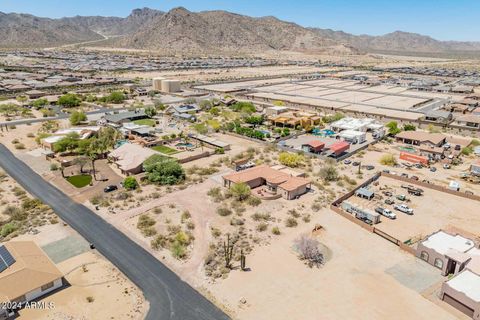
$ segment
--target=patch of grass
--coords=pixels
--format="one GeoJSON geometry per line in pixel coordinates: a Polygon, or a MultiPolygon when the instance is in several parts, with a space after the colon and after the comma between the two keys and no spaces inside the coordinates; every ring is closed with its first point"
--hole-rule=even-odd
{"type": "Polygon", "coordinates": [[[92,176],[90,175],[74,175],[76,176],[71,176],[65,179],[67,180],[67,181],[77,188],[82,188],[90,184],[92,180],[92,176]]]}
{"type": "Polygon", "coordinates": [[[155,146],[151,147],[151,149],[164,154],[169,155],[174,154],[179,152],[178,150],[162,145],[157,145],[159,146],[155,146]]]}
{"type": "Polygon", "coordinates": [[[156,123],[155,124],[155,120],[151,119],[142,119],[133,121],[135,124],[140,125],[145,125],[149,126],[154,127],[156,123]]]}

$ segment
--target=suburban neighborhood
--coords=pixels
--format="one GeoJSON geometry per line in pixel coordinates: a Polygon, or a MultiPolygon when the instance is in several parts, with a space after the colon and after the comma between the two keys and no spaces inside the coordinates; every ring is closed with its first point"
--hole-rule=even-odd
{"type": "MultiPolygon", "coordinates": [[[[480,71],[474,43],[434,55],[428,51],[408,52],[380,49],[381,41],[338,31],[307,28],[272,17],[254,18],[221,11],[192,12],[180,7],[166,12],[145,8],[134,10],[128,18],[93,16],[56,19],[0,12],[0,30],[4,19],[33,19],[38,27],[35,38],[63,27],[62,33],[83,32],[83,36],[35,47],[7,45],[10,39],[0,37],[0,319],[387,319],[480,319],[480,71]],[[142,35],[160,35],[169,41],[165,48],[143,46],[142,35]],[[193,35],[176,37],[175,23],[185,23],[193,35]],[[195,30],[229,22],[228,27],[198,35],[195,30]],[[266,40],[292,42],[291,47],[260,46],[266,40]],[[253,51],[242,51],[235,46],[248,40],[253,51]],[[200,50],[209,36],[219,40],[208,44],[212,51],[200,50]],[[59,23],[46,31],[44,23],[59,23]],[[249,28],[234,25],[244,21],[249,28]]],[[[4,34],[20,36],[9,24],[4,34]]],[[[12,22],[28,29],[31,22],[12,22]]],[[[448,40],[447,49],[460,44],[448,40]]]]}

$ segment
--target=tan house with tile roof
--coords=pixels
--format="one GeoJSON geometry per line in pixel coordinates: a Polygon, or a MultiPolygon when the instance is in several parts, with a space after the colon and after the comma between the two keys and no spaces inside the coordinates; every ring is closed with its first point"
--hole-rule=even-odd
{"type": "Polygon", "coordinates": [[[261,165],[255,167],[223,176],[224,186],[229,188],[233,185],[239,183],[246,183],[252,189],[264,186],[266,187],[266,192],[272,195],[278,195],[288,200],[291,200],[307,192],[311,184],[311,181],[301,176],[301,173],[294,175],[290,169],[286,168],[285,170],[279,169],[275,169],[266,165],[261,165]]]}
{"type": "MultiPolygon", "coordinates": [[[[46,254],[41,250],[39,246],[32,241],[12,241],[0,246],[0,286],[0,302],[10,302],[25,303],[36,299],[63,286],[63,275],[46,254]]],[[[5,317],[7,310],[0,310],[0,318],[5,317]]]]}

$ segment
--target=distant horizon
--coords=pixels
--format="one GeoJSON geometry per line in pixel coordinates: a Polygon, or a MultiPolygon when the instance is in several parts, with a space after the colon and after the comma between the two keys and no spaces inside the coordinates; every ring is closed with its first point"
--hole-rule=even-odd
{"type": "Polygon", "coordinates": [[[379,36],[398,31],[421,34],[441,41],[480,42],[480,22],[477,22],[476,13],[480,11],[480,3],[473,0],[458,0],[454,2],[446,0],[428,0],[418,1],[414,0],[392,1],[386,2],[379,0],[360,0],[356,1],[344,0],[301,0],[294,3],[285,0],[271,1],[273,0],[244,1],[240,2],[234,1],[220,3],[214,0],[206,0],[199,3],[194,0],[179,1],[175,0],[168,0],[163,2],[147,0],[134,1],[118,0],[105,0],[100,3],[92,0],[85,0],[81,2],[74,1],[44,0],[40,1],[28,0],[4,0],[0,11],[6,13],[13,13],[30,14],[35,16],[56,19],[67,17],[82,16],[126,17],[135,9],[148,8],[167,12],[176,7],[184,7],[188,10],[194,12],[220,10],[255,17],[273,16],[281,20],[295,23],[310,28],[330,29],[336,31],[341,31],[355,35],[362,35],[379,36]],[[467,27],[465,21],[471,21],[467,27]]]}

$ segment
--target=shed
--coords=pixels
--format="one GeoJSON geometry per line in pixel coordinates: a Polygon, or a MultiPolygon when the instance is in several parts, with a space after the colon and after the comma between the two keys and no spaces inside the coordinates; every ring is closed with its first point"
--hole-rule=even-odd
{"type": "Polygon", "coordinates": [[[370,200],[374,197],[374,192],[366,188],[362,187],[355,191],[355,195],[359,197],[364,198],[370,200]]]}

